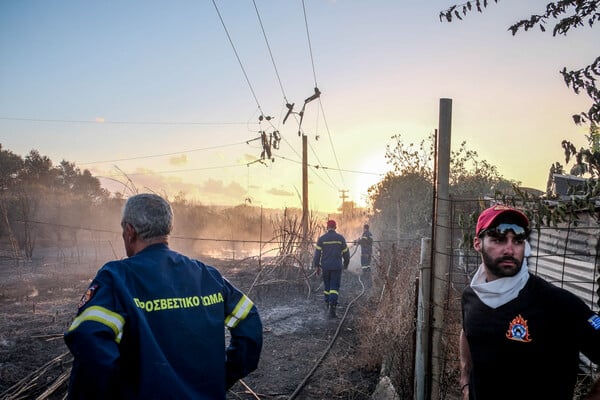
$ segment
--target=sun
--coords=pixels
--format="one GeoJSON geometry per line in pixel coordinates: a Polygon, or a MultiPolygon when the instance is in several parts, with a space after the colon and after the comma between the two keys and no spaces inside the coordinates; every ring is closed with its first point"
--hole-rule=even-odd
{"type": "Polygon", "coordinates": [[[367,202],[368,189],[382,180],[385,175],[391,168],[387,163],[383,152],[373,152],[359,157],[356,166],[357,167],[356,172],[353,176],[353,182],[350,191],[352,199],[360,206],[366,206],[367,202]]]}

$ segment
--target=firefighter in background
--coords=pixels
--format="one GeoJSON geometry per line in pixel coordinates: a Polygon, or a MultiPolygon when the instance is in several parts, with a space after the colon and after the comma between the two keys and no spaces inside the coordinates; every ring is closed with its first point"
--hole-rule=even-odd
{"type": "Polygon", "coordinates": [[[350,258],[349,250],[345,239],[342,235],[336,232],[336,222],[333,220],[328,220],[327,225],[327,232],[318,238],[313,260],[313,264],[318,273],[322,272],[324,288],[324,298],[328,312],[329,318],[336,318],[336,310],[341,282],[342,269],[347,269],[349,264],[350,258]]]}
{"type": "Polygon", "coordinates": [[[361,267],[362,275],[365,279],[365,284],[369,289],[372,285],[371,266],[372,255],[373,249],[373,238],[372,234],[369,230],[369,225],[365,224],[363,228],[363,232],[360,238],[356,239],[353,243],[356,245],[360,246],[361,254],[361,267]]]}
{"type": "Polygon", "coordinates": [[[76,317],[63,338],[74,358],[69,385],[68,399],[225,399],[227,390],[237,381],[257,368],[262,346],[262,324],[257,309],[250,299],[223,277],[215,268],[171,250],[168,246],[168,237],[172,230],[173,212],[168,202],[156,194],[139,194],[129,198],[124,206],[121,223],[123,241],[128,258],[106,263],[98,272],[81,300],[76,317]],[[229,330],[230,338],[227,345],[224,326],[229,330]]]}
{"type": "Polygon", "coordinates": [[[372,234],[369,230],[369,225],[365,224],[363,228],[363,232],[360,238],[356,239],[354,242],[355,245],[359,245],[361,250],[361,266],[363,270],[370,269],[372,257],[373,247],[373,238],[372,234]]]}

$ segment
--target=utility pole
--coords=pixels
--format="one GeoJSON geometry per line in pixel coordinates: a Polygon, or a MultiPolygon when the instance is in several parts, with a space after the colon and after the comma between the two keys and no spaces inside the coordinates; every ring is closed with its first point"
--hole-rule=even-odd
{"type": "Polygon", "coordinates": [[[302,243],[304,250],[308,249],[308,183],[308,175],[307,152],[307,136],[304,134],[302,134],[302,243]]]}
{"type": "Polygon", "coordinates": [[[349,197],[345,194],[349,191],[346,189],[341,189],[340,192],[342,193],[340,197],[342,200],[342,204],[344,204],[346,199],[349,197]]]}
{"type": "Polygon", "coordinates": [[[345,214],[345,206],[346,200],[348,197],[346,193],[348,192],[348,190],[342,189],[339,191],[342,193],[340,197],[342,200],[342,208],[341,206],[342,214],[342,221],[344,220],[345,214]]]}
{"type": "Polygon", "coordinates": [[[301,220],[302,228],[302,244],[303,252],[305,255],[308,248],[308,175],[307,152],[307,136],[303,133],[301,128],[306,105],[312,101],[319,98],[321,93],[316,85],[314,89],[314,94],[305,99],[303,106],[300,112],[296,113],[293,112],[294,104],[287,103],[286,106],[289,110],[283,120],[284,125],[288,117],[293,113],[299,115],[300,119],[298,129],[298,135],[302,137],[302,222],[301,220]]]}
{"type": "Polygon", "coordinates": [[[428,398],[432,399],[439,398],[442,387],[440,380],[442,374],[443,362],[442,342],[443,337],[445,296],[447,292],[451,248],[450,237],[450,207],[449,184],[449,174],[451,146],[452,99],[442,97],[440,101],[439,120],[439,135],[437,141],[437,168],[436,197],[434,207],[435,212],[433,245],[434,249],[430,279],[431,292],[430,297],[430,310],[431,347],[429,357],[431,375],[429,384],[430,390],[428,398]]]}

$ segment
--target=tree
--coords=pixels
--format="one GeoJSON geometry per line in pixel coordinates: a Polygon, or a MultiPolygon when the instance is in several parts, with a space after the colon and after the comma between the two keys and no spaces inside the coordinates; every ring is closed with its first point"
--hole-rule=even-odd
{"type": "Polygon", "coordinates": [[[38,184],[47,188],[50,188],[54,182],[54,174],[52,161],[46,156],[41,155],[38,150],[31,150],[29,154],[25,158],[23,168],[21,172],[21,176],[24,182],[30,184],[38,184]]]}
{"type": "Polygon", "coordinates": [[[74,163],[71,163],[63,159],[57,167],[56,185],[61,188],[66,192],[70,192],[74,187],[76,178],[79,172],[74,163]]]}
{"type": "MultiPolygon", "coordinates": [[[[595,202],[600,194],[600,117],[600,91],[597,85],[600,74],[600,55],[595,60],[587,66],[576,70],[569,70],[565,68],[560,72],[566,85],[577,94],[585,92],[592,101],[592,105],[588,110],[572,116],[575,124],[589,124],[588,148],[577,149],[571,141],[564,139],[561,144],[567,165],[572,159],[575,161],[569,172],[574,175],[588,177],[585,194],[576,198],[569,204],[560,204],[552,209],[541,202],[537,202],[539,222],[554,225],[564,220],[571,219],[577,220],[577,216],[574,212],[587,209],[594,216],[596,209],[595,202]]],[[[591,28],[600,20],[600,0],[561,0],[548,3],[545,10],[539,14],[534,14],[511,25],[508,29],[514,36],[521,30],[527,31],[536,27],[545,33],[549,24],[553,24],[552,35],[566,35],[570,30],[587,26],[591,28]]],[[[455,18],[460,20],[474,9],[481,13],[489,4],[488,0],[472,0],[461,4],[456,4],[439,13],[440,20],[450,22],[455,18]]],[[[553,196],[550,190],[554,173],[564,173],[564,167],[556,161],[550,168],[547,189],[547,196],[553,196]]],[[[600,215],[596,214],[598,220],[600,215]]]]}
{"type": "MultiPolygon", "coordinates": [[[[433,158],[435,138],[431,135],[417,145],[413,143],[405,144],[400,135],[391,136],[396,142],[394,146],[386,146],[386,161],[393,166],[393,171],[388,173],[381,182],[369,188],[369,195],[373,209],[373,221],[389,239],[404,237],[415,238],[430,235],[432,215],[432,199],[434,180],[433,158]]],[[[450,194],[455,197],[474,199],[498,193],[511,194],[519,182],[507,180],[501,176],[496,167],[483,160],[480,160],[477,152],[467,148],[466,142],[462,142],[458,150],[451,151],[450,170],[450,194]]],[[[458,210],[467,213],[473,210],[458,210]]]]}
{"type": "Polygon", "coordinates": [[[102,188],[99,179],[93,176],[89,170],[85,169],[81,172],[78,168],[77,170],[78,174],[76,175],[72,191],[73,194],[78,195],[89,198],[90,200],[95,201],[106,199],[109,195],[109,192],[107,190],[102,188]]]}
{"type": "MultiPolygon", "coordinates": [[[[546,25],[554,23],[552,30],[553,36],[560,35],[566,35],[570,29],[575,29],[587,25],[591,28],[594,24],[600,20],[600,0],[562,0],[548,3],[545,10],[540,14],[533,14],[527,19],[520,20],[508,28],[514,36],[521,30],[527,31],[537,26],[543,33],[547,30],[546,25]]],[[[600,125],[600,91],[595,82],[600,76],[600,55],[591,64],[577,70],[568,70],[564,67],[561,73],[567,86],[572,88],[575,93],[585,92],[593,102],[589,110],[573,115],[574,122],[578,124],[589,122],[591,129],[600,125]]],[[[461,20],[463,16],[475,9],[481,13],[489,4],[488,0],[474,0],[454,5],[439,13],[440,20],[450,22],[455,18],[461,20]]],[[[499,0],[494,0],[495,4],[499,0]]]]}
{"type": "Polygon", "coordinates": [[[3,150],[0,143],[0,190],[6,190],[14,186],[18,181],[18,176],[23,167],[24,163],[23,159],[19,156],[8,150],[3,150]]]}

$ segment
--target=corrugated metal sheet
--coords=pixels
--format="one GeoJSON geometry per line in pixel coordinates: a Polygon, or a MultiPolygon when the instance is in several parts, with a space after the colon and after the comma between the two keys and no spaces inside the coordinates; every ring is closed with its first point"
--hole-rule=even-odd
{"type": "Polygon", "coordinates": [[[600,261],[598,257],[598,240],[600,233],[600,229],[594,220],[584,215],[576,226],[566,224],[562,224],[555,228],[544,227],[538,232],[534,231],[531,236],[530,241],[532,248],[532,255],[528,260],[530,271],[545,278],[549,281],[572,292],[578,296],[595,311],[599,311],[598,298],[598,265],[600,261]]]}

